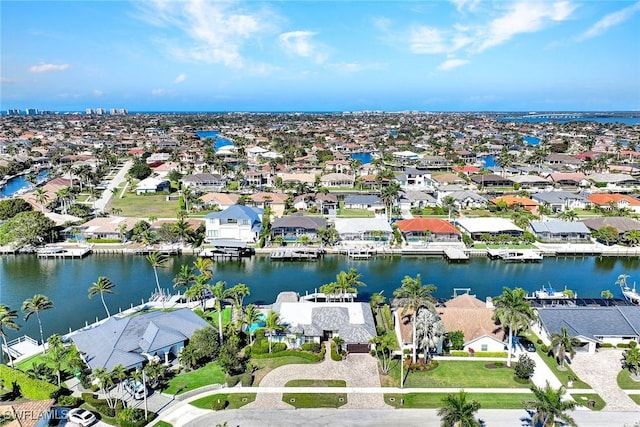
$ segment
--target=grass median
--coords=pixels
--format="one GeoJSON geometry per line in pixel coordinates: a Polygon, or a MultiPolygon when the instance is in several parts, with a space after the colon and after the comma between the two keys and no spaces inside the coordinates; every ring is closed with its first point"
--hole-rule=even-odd
{"type": "MultiPolygon", "coordinates": [[[[384,397],[385,402],[391,406],[397,408],[419,408],[428,409],[439,408],[443,406],[443,400],[449,393],[420,393],[392,394],[386,393],[384,397]]],[[[524,408],[524,401],[533,399],[533,393],[515,393],[511,394],[497,393],[467,393],[467,401],[476,400],[481,404],[482,409],[519,409],[524,408]]],[[[457,394],[457,390],[451,392],[457,394]]]]}
{"type": "Polygon", "coordinates": [[[299,409],[304,408],[339,408],[347,403],[347,393],[324,393],[320,394],[302,393],[283,393],[282,401],[299,409]]]}

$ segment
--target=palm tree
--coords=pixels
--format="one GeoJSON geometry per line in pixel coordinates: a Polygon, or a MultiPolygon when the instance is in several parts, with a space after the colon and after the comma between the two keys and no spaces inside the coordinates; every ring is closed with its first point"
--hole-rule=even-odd
{"type": "Polygon", "coordinates": [[[564,210],[559,216],[560,219],[571,222],[577,221],[578,217],[577,213],[573,210],[564,210]]]}
{"type": "Polygon", "coordinates": [[[35,189],[33,194],[37,203],[40,204],[41,210],[41,212],[44,212],[44,208],[46,203],[49,199],[47,192],[41,187],[35,189]]]}
{"type": "Polygon", "coordinates": [[[623,358],[625,367],[629,370],[630,374],[633,378],[636,381],[640,380],[640,347],[635,346],[627,350],[623,353],[623,358]]]}
{"type": "Polygon", "coordinates": [[[218,329],[221,346],[223,342],[222,313],[222,303],[225,301],[229,301],[230,296],[230,292],[226,288],[226,282],[222,281],[218,281],[212,288],[211,291],[215,299],[214,304],[216,310],[218,314],[218,329]]]}
{"type": "Polygon", "coordinates": [[[268,342],[269,344],[269,353],[271,353],[272,343],[272,338],[273,334],[284,329],[284,327],[281,322],[280,316],[278,312],[271,310],[267,315],[265,322],[265,326],[269,334],[268,342]]]}
{"type": "Polygon", "coordinates": [[[460,390],[457,394],[449,394],[442,399],[443,405],[438,411],[438,416],[441,416],[441,427],[477,427],[481,426],[480,422],[476,419],[476,413],[481,407],[480,403],[474,400],[470,401],[467,400],[467,394],[464,390],[460,390]]]}
{"type": "Polygon", "coordinates": [[[395,342],[393,336],[386,334],[382,336],[376,336],[372,338],[369,342],[375,346],[375,353],[380,363],[380,368],[383,374],[387,375],[390,369],[391,365],[391,360],[393,349],[395,342]]]}
{"type": "Polygon", "coordinates": [[[159,268],[166,268],[166,264],[169,258],[164,254],[159,252],[154,252],[149,254],[146,258],[152,267],[154,271],[158,294],[161,300],[163,311],[165,307],[164,304],[164,299],[162,296],[162,291],[160,287],[158,275],[157,270],[159,268]]]}
{"type": "Polygon", "coordinates": [[[386,298],[382,295],[382,292],[376,292],[371,295],[369,303],[371,307],[375,314],[377,314],[379,310],[381,305],[382,305],[386,302],[386,298]]]}
{"type": "Polygon", "coordinates": [[[342,354],[342,346],[343,346],[345,342],[343,338],[337,335],[332,338],[333,343],[335,344],[336,348],[338,354],[342,354]]]}
{"type": "Polygon", "coordinates": [[[53,366],[57,376],[58,386],[61,386],[61,376],[63,363],[67,360],[71,347],[65,346],[62,341],[62,337],[57,334],[53,334],[47,340],[48,347],[45,358],[47,362],[53,366]]]}
{"type": "Polygon", "coordinates": [[[577,427],[575,420],[564,412],[572,410],[577,406],[574,400],[563,400],[566,389],[562,386],[557,390],[552,388],[547,381],[545,388],[541,388],[534,385],[530,386],[536,400],[526,401],[524,403],[526,409],[534,410],[535,414],[532,418],[532,426],[553,427],[557,426],[556,419],[560,420],[565,424],[573,427],[577,427]]]}
{"type": "Polygon", "coordinates": [[[100,294],[100,297],[108,317],[110,317],[110,313],[106,304],[104,300],[104,293],[112,294],[114,293],[113,288],[115,286],[108,277],[100,276],[89,288],[88,293],[88,297],[91,298],[97,294],[100,294]]]}
{"type": "Polygon", "coordinates": [[[209,258],[205,258],[199,257],[194,262],[194,266],[198,272],[202,275],[206,275],[209,280],[213,278],[213,261],[209,258]]]}
{"type": "Polygon", "coordinates": [[[444,325],[442,321],[436,313],[424,307],[420,307],[418,310],[414,320],[416,331],[416,346],[423,351],[424,363],[426,364],[428,360],[430,349],[437,348],[444,338],[446,333],[444,325]]]}
{"type": "Polygon", "coordinates": [[[196,277],[193,271],[190,267],[186,265],[182,265],[180,269],[173,280],[173,287],[176,288],[184,287],[185,288],[189,288],[190,284],[194,281],[196,277]]]}
{"type": "Polygon", "coordinates": [[[625,232],[623,236],[624,240],[628,242],[631,246],[636,246],[640,245],[640,230],[629,230],[625,232]]]}
{"type": "Polygon", "coordinates": [[[233,301],[234,309],[234,321],[241,325],[241,322],[239,321],[242,317],[243,309],[244,311],[243,302],[245,297],[250,295],[250,290],[247,284],[239,283],[234,286],[228,290],[228,294],[229,298],[233,301]]]}
{"type": "Polygon", "coordinates": [[[508,353],[507,366],[511,367],[511,354],[513,343],[513,334],[528,329],[530,324],[535,318],[535,314],[529,303],[526,299],[526,292],[521,288],[515,288],[514,291],[504,286],[502,294],[493,300],[495,309],[493,318],[499,320],[502,326],[508,328],[508,338],[507,349],[508,353]]]}
{"type": "MultiPolygon", "coordinates": [[[[8,350],[6,330],[8,329],[15,330],[19,330],[19,325],[14,321],[17,317],[17,313],[15,310],[11,310],[7,305],[0,304],[0,335],[2,336],[4,347],[8,350]]],[[[9,358],[10,366],[14,367],[12,356],[10,351],[7,351],[9,358]]]]}
{"type": "Polygon", "coordinates": [[[32,298],[24,301],[21,309],[25,314],[24,320],[28,321],[31,316],[35,313],[38,323],[42,346],[42,353],[45,354],[44,338],[41,320],[40,316],[40,312],[46,310],[53,308],[53,302],[49,298],[41,294],[37,294],[32,298]]]}
{"type": "Polygon", "coordinates": [[[261,313],[254,304],[249,304],[246,308],[244,314],[242,323],[248,327],[250,342],[250,344],[253,344],[253,333],[251,330],[251,326],[259,322],[262,316],[261,313]]]}
{"type": "Polygon", "coordinates": [[[569,359],[572,359],[575,355],[575,351],[574,346],[579,345],[580,341],[576,338],[569,335],[566,327],[561,327],[560,333],[551,333],[551,339],[549,352],[554,354],[563,369],[565,365],[566,354],[569,353],[569,359]]]}
{"type": "Polygon", "coordinates": [[[412,342],[413,346],[412,353],[412,362],[416,363],[417,354],[416,347],[416,328],[415,315],[420,307],[426,307],[430,309],[434,308],[435,301],[431,294],[437,290],[435,286],[431,284],[422,286],[420,273],[414,278],[409,276],[405,276],[402,281],[401,287],[395,290],[393,294],[395,298],[392,304],[396,307],[402,307],[402,312],[400,313],[403,318],[408,318],[412,323],[412,342]]]}

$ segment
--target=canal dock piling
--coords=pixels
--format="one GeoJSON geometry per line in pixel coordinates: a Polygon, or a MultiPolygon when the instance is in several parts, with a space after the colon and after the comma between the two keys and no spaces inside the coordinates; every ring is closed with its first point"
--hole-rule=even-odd
{"type": "Polygon", "coordinates": [[[455,262],[468,261],[470,257],[469,256],[468,254],[463,251],[459,249],[453,248],[448,248],[444,250],[444,255],[446,259],[450,262],[455,262]]]}
{"type": "Polygon", "coordinates": [[[316,260],[323,254],[320,250],[313,248],[298,248],[286,249],[284,248],[272,251],[271,250],[270,257],[271,260],[296,261],[296,260],[305,261],[305,260],[312,261],[316,260]]]}

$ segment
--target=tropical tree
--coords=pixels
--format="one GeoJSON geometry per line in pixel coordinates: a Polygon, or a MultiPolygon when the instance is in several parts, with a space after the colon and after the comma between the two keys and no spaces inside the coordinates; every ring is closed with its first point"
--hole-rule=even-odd
{"type": "Polygon", "coordinates": [[[218,328],[220,343],[222,346],[223,342],[222,314],[222,303],[230,301],[231,294],[227,288],[226,290],[226,282],[222,281],[218,281],[211,289],[211,291],[215,299],[214,301],[215,309],[218,314],[218,328]]]}
{"type": "Polygon", "coordinates": [[[380,306],[384,304],[386,301],[386,297],[383,296],[381,292],[376,292],[371,295],[369,303],[373,311],[377,314],[380,309],[380,306]]]}
{"type": "Polygon", "coordinates": [[[154,272],[157,287],[158,295],[161,300],[163,311],[165,307],[164,304],[164,300],[160,286],[159,281],[157,270],[159,268],[166,268],[167,264],[168,258],[165,254],[158,252],[153,252],[146,256],[147,260],[152,267],[154,272]]]}
{"type": "Polygon", "coordinates": [[[516,288],[512,290],[504,286],[502,294],[493,300],[495,309],[493,318],[499,321],[503,327],[508,329],[508,336],[507,349],[508,353],[507,366],[511,367],[511,355],[513,344],[513,335],[523,330],[528,329],[530,324],[535,318],[535,314],[529,303],[526,299],[526,291],[521,288],[516,288]]]}
{"type": "MultiPolygon", "coordinates": [[[[3,304],[0,304],[0,335],[2,336],[4,347],[8,349],[7,342],[7,329],[17,330],[21,327],[14,321],[18,316],[16,311],[11,309],[7,306],[3,304]]],[[[14,365],[12,357],[11,352],[7,352],[9,358],[10,366],[14,368],[14,365]]]]}
{"type": "Polygon", "coordinates": [[[394,182],[389,185],[383,188],[380,193],[380,198],[385,206],[385,213],[387,218],[389,218],[394,206],[397,204],[398,196],[400,190],[400,186],[398,182],[394,182]]]}
{"type": "Polygon", "coordinates": [[[619,239],[619,231],[615,227],[611,226],[604,226],[596,230],[592,231],[592,236],[598,240],[603,241],[607,245],[609,245],[617,243],[619,239]]]}
{"type": "Polygon", "coordinates": [[[246,308],[244,314],[242,323],[247,326],[249,334],[250,342],[253,345],[253,332],[251,329],[251,325],[258,323],[261,319],[262,315],[258,308],[253,304],[249,304],[246,308]]]}
{"type": "Polygon", "coordinates": [[[577,220],[579,218],[578,217],[577,213],[573,210],[564,210],[559,216],[559,218],[565,221],[573,222],[577,220]]]}
{"type": "Polygon", "coordinates": [[[438,411],[438,416],[441,416],[441,427],[478,427],[482,425],[476,418],[476,414],[481,407],[480,403],[474,400],[468,401],[467,393],[462,389],[456,394],[450,393],[442,399],[443,405],[438,411]]]}
{"type": "Polygon", "coordinates": [[[182,265],[180,269],[173,280],[173,288],[179,288],[184,287],[185,289],[189,287],[191,283],[195,281],[196,277],[192,269],[187,265],[182,265]]]}
{"type": "Polygon", "coordinates": [[[196,276],[193,284],[185,291],[184,295],[188,300],[193,301],[191,300],[200,301],[202,308],[203,312],[206,307],[205,303],[207,295],[211,290],[211,285],[208,284],[208,280],[207,276],[203,275],[196,276]]]}
{"type": "Polygon", "coordinates": [[[242,323],[238,321],[242,318],[243,309],[244,311],[243,303],[245,297],[250,295],[250,290],[247,284],[239,283],[229,289],[228,290],[228,297],[232,300],[234,308],[234,322],[240,324],[242,323]]]}
{"type": "Polygon", "coordinates": [[[199,257],[193,263],[196,270],[202,275],[206,276],[209,281],[213,278],[213,262],[211,258],[207,258],[199,257]]]}
{"type": "Polygon", "coordinates": [[[633,230],[629,230],[624,233],[623,237],[626,242],[628,242],[628,244],[632,246],[636,246],[640,245],[640,230],[635,229],[633,230]]]}
{"type": "Polygon", "coordinates": [[[580,341],[576,338],[570,336],[566,328],[567,327],[561,327],[560,333],[551,333],[549,352],[552,353],[563,369],[565,368],[565,361],[567,352],[571,360],[575,355],[575,351],[574,346],[580,345],[580,341]]]}
{"type": "Polygon", "coordinates": [[[46,204],[49,199],[49,197],[47,193],[42,187],[39,187],[35,189],[33,193],[36,201],[40,206],[41,210],[41,212],[44,212],[44,208],[46,204]]]}
{"type": "Polygon", "coordinates": [[[24,320],[28,321],[31,316],[35,314],[38,322],[42,346],[42,353],[45,354],[44,337],[40,315],[40,312],[53,308],[53,302],[49,298],[41,294],[37,294],[32,298],[24,301],[21,309],[25,314],[24,320]]]}
{"type": "Polygon", "coordinates": [[[432,284],[426,285],[422,285],[420,273],[414,278],[409,276],[405,276],[402,281],[401,286],[393,292],[394,297],[393,306],[402,308],[401,316],[412,322],[412,342],[413,346],[412,353],[412,361],[416,364],[417,352],[416,350],[417,342],[415,315],[420,307],[426,307],[430,309],[435,308],[435,301],[431,294],[436,291],[436,287],[432,284]]]}
{"type": "Polygon", "coordinates": [[[616,284],[624,288],[628,287],[627,283],[627,279],[631,276],[627,274],[620,274],[617,279],[615,283],[616,284]]]}
{"type": "Polygon", "coordinates": [[[101,393],[104,397],[106,401],[109,408],[115,409],[117,403],[117,399],[114,399],[111,393],[114,383],[112,375],[104,368],[98,368],[93,370],[93,377],[98,380],[101,393]]]}
{"type": "Polygon", "coordinates": [[[45,358],[48,364],[52,365],[56,373],[57,377],[58,386],[61,386],[61,375],[63,364],[67,359],[70,347],[65,346],[60,335],[54,334],[47,339],[48,348],[47,349],[45,358]]]}
{"type": "Polygon", "coordinates": [[[640,381],[640,347],[635,346],[623,352],[623,362],[625,367],[629,370],[630,374],[636,381],[640,381]]]}
{"type": "Polygon", "coordinates": [[[278,312],[271,310],[267,315],[265,321],[265,328],[267,329],[269,336],[268,340],[269,348],[269,353],[271,353],[272,345],[272,338],[275,333],[284,329],[284,325],[282,324],[280,316],[278,312]]]}
{"type": "Polygon", "coordinates": [[[573,418],[564,412],[572,410],[576,407],[575,401],[563,398],[567,390],[562,386],[558,389],[553,389],[547,381],[545,388],[543,388],[532,385],[531,389],[536,400],[524,401],[525,408],[535,411],[535,415],[532,418],[532,426],[553,427],[558,426],[556,419],[561,420],[565,425],[577,427],[577,424],[573,418]]]}
{"type": "Polygon", "coordinates": [[[613,298],[613,294],[610,290],[606,289],[608,290],[603,290],[601,293],[601,298],[606,299],[611,299],[613,298]]]}
{"type": "Polygon", "coordinates": [[[436,313],[424,307],[420,307],[415,318],[416,344],[417,348],[422,350],[425,365],[427,363],[430,351],[433,348],[437,348],[442,342],[445,336],[446,332],[443,322],[436,313]]]}
{"type": "Polygon", "coordinates": [[[395,343],[393,336],[385,333],[385,335],[373,337],[370,341],[371,344],[374,344],[375,348],[374,352],[379,361],[380,365],[381,372],[386,376],[390,370],[393,350],[395,343]]]}
{"type": "Polygon", "coordinates": [[[101,276],[89,287],[88,293],[88,297],[91,299],[95,295],[99,294],[103,305],[107,314],[107,317],[110,317],[110,313],[104,299],[104,294],[112,294],[114,293],[113,289],[115,285],[107,277],[101,276]]]}
{"type": "Polygon", "coordinates": [[[343,338],[337,335],[332,338],[333,343],[335,344],[338,355],[343,353],[343,346],[345,342],[343,338]]]}

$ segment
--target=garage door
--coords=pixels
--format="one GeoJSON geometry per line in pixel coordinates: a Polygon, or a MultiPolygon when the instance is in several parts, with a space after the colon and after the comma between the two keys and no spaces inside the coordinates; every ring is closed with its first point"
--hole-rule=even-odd
{"type": "Polygon", "coordinates": [[[350,353],[369,353],[370,349],[369,345],[367,344],[348,344],[347,347],[347,352],[350,353]]]}

